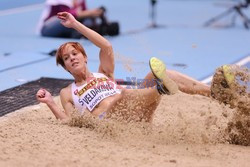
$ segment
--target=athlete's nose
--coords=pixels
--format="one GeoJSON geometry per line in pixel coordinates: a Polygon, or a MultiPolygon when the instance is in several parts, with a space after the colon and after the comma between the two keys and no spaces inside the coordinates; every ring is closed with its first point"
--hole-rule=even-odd
{"type": "Polygon", "coordinates": [[[75,55],[74,57],[71,53],[70,58],[71,62],[75,60],[75,55]]]}

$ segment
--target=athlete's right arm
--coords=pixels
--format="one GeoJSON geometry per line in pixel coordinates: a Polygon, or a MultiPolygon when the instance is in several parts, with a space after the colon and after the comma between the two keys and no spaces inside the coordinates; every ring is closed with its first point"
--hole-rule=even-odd
{"type": "Polygon", "coordinates": [[[60,91],[60,95],[61,103],[64,109],[64,113],[69,117],[70,117],[71,113],[75,108],[74,107],[72,98],[71,93],[71,86],[69,85],[68,87],[64,88],[60,91]]]}
{"type": "Polygon", "coordinates": [[[60,120],[64,119],[69,118],[69,115],[65,112],[61,111],[60,109],[53,99],[51,94],[45,89],[42,89],[38,90],[38,91],[36,95],[37,100],[40,102],[47,104],[47,105],[50,109],[57,119],[62,119],[60,120]]]}

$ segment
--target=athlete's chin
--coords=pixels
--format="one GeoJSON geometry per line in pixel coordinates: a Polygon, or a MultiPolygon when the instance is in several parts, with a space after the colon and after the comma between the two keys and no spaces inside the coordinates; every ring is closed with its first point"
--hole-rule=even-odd
{"type": "Polygon", "coordinates": [[[80,65],[76,65],[72,67],[72,71],[73,70],[77,72],[78,71],[82,71],[82,67],[80,65]]]}
{"type": "Polygon", "coordinates": [[[79,66],[76,67],[72,68],[71,69],[71,73],[74,74],[78,75],[84,73],[85,75],[86,70],[83,70],[83,68],[79,66]]]}

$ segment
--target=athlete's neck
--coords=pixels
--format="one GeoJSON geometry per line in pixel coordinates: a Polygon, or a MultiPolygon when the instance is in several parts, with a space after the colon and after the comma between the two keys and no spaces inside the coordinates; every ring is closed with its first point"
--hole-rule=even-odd
{"type": "Polygon", "coordinates": [[[75,74],[73,75],[75,79],[75,84],[77,85],[81,85],[85,83],[86,83],[87,78],[93,77],[93,74],[87,70],[85,71],[87,72],[83,73],[75,74]]]}

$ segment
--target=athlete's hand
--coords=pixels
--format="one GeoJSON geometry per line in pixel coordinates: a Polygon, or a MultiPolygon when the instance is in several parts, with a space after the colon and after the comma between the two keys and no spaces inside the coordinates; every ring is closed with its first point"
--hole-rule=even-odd
{"type": "Polygon", "coordinates": [[[72,28],[74,22],[75,24],[76,20],[73,15],[67,12],[59,12],[58,14],[57,12],[57,17],[61,20],[61,24],[68,28],[72,28]]]}
{"type": "Polygon", "coordinates": [[[39,102],[46,103],[47,104],[53,101],[53,99],[51,93],[49,92],[45,89],[41,88],[41,90],[40,88],[36,94],[36,97],[39,102]]]}

